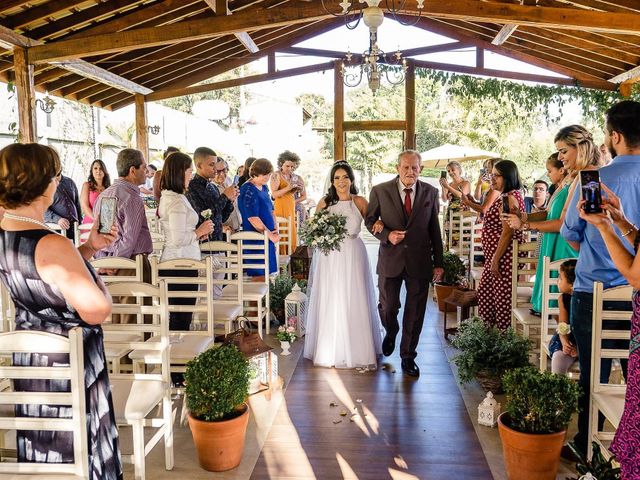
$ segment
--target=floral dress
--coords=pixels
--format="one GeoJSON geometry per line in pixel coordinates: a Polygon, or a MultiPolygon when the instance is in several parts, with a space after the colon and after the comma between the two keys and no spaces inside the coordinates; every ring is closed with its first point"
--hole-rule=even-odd
{"type": "MultiPolygon", "coordinates": [[[[633,313],[631,319],[631,337],[624,411],[611,446],[611,450],[615,455],[621,466],[622,480],[635,480],[640,478],[640,291],[635,291],[633,298],[633,313]]],[[[637,235],[634,248],[637,254],[640,235],[637,235]]]]}
{"type": "MultiPolygon", "coordinates": [[[[500,278],[495,278],[490,269],[502,232],[503,225],[500,217],[503,203],[502,198],[509,194],[514,197],[520,211],[524,211],[524,201],[520,191],[513,191],[503,195],[491,205],[484,218],[482,233],[482,245],[485,258],[485,267],[483,271],[478,289],[478,313],[487,325],[496,326],[501,329],[507,329],[511,324],[512,253],[513,249],[512,241],[510,241],[504,254],[500,259],[499,264],[500,278]]],[[[524,241],[524,231],[515,230],[512,239],[517,239],[519,244],[524,241]]]]}

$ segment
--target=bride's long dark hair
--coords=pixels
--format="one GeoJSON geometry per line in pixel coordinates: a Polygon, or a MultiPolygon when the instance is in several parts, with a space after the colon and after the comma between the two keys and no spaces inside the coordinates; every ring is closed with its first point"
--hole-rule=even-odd
{"type": "Polygon", "coordinates": [[[350,193],[357,196],[358,192],[355,182],[355,178],[352,167],[345,161],[336,161],[333,166],[330,173],[330,185],[327,193],[324,199],[326,207],[327,208],[338,203],[339,199],[337,191],[334,185],[334,176],[336,171],[340,169],[346,171],[348,176],[351,181],[350,193]]]}

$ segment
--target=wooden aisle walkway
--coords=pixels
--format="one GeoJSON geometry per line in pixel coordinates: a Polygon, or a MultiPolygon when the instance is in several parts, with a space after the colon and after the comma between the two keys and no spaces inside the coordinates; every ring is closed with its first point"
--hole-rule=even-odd
{"type": "Polygon", "coordinates": [[[324,480],[357,479],[491,480],[492,476],[468,415],[466,408],[436,331],[438,314],[430,301],[416,361],[423,372],[417,381],[402,375],[397,347],[391,358],[381,357],[384,367],[376,372],[359,373],[354,370],[315,368],[311,362],[301,357],[285,392],[285,396],[252,475],[251,479],[320,479],[324,480]],[[338,406],[329,406],[334,401],[338,406]]]}

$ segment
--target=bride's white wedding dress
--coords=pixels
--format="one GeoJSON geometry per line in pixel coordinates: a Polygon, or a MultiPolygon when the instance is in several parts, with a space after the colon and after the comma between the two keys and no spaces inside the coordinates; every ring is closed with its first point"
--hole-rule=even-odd
{"type": "Polygon", "coordinates": [[[381,353],[381,324],[376,306],[377,302],[365,245],[359,236],[363,217],[352,200],[338,202],[328,208],[330,212],[344,215],[347,219],[346,225],[348,236],[342,243],[340,251],[333,251],[326,255],[317,250],[314,254],[311,271],[309,308],[307,316],[304,356],[310,359],[318,366],[345,368],[377,366],[377,355],[381,353]]]}

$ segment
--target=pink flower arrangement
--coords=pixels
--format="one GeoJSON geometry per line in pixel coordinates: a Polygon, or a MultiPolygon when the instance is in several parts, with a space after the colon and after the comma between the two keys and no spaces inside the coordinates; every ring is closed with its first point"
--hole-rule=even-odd
{"type": "Polygon", "coordinates": [[[290,342],[290,343],[294,341],[296,337],[296,331],[295,327],[291,325],[287,326],[282,325],[278,328],[278,332],[276,334],[277,339],[280,341],[290,342]]]}

